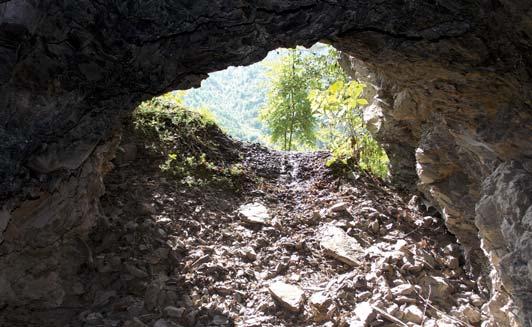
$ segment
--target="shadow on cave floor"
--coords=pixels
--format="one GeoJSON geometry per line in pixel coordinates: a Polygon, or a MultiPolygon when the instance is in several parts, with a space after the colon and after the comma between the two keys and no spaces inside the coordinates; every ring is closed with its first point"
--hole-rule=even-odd
{"type": "MultiPolygon", "coordinates": [[[[99,224],[85,244],[89,259],[79,274],[83,283],[79,288],[80,298],[71,301],[78,304],[49,312],[32,313],[32,321],[43,320],[38,326],[165,326],[379,326],[418,325],[477,326],[480,320],[479,307],[486,301],[479,294],[475,281],[464,272],[462,255],[454,237],[447,232],[440,217],[428,216],[411,196],[399,193],[377,179],[363,173],[354,173],[347,177],[339,177],[326,168],[327,152],[287,153],[235,141],[214,130],[206,136],[234,152],[226,160],[236,160],[243,166],[237,189],[230,183],[200,184],[184,184],[160,171],[165,157],[153,153],[144,141],[130,131],[124,134],[114,169],[105,177],[106,194],[101,200],[103,215],[99,224]]],[[[14,313],[9,326],[33,326],[14,313]]]]}

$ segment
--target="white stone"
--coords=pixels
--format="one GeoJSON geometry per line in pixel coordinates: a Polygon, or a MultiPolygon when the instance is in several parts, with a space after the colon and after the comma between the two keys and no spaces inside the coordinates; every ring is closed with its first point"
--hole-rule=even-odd
{"type": "Polygon", "coordinates": [[[286,308],[293,312],[300,312],[301,308],[304,301],[304,294],[303,290],[299,286],[289,284],[279,281],[274,283],[269,286],[269,290],[273,297],[275,299],[281,303],[286,308]]]}
{"type": "Polygon", "coordinates": [[[358,266],[359,264],[358,256],[362,255],[364,251],[357,241],[340,228],[332,225],[327,225],[320,230],[320,245],[325,251],[325,253],[339,260],[352,266],[358,266]]]}
{"type": "Polygon", "coordinates": [[[253,202],[255,203],[250,203],[240,206],[239,210],[239,214],[249,223],[266,225],[270,223],[271,219],[268,209],[262,204],[257,202],[253,202]]]}
{"type": "Polygon", "coordinates": [[[423,318],[423,312],[415,305],[409,305],[404,311],[404,313],[403,318],[410,322],[417,323],[415,324],[419,324],[422,322],[423,318]]]}
{"type": "Polygon", "coordinates": [[[355,313],[358,319],[366,324],[374,320],[375,319],[377,314],[369,302],[362,302],[357,304],[354,310],[355,313]]]}

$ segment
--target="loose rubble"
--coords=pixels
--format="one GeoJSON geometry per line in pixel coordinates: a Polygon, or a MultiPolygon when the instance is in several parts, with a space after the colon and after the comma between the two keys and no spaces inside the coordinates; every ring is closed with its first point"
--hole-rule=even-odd
{"type": "Polygon", "coordinates": [[[82,272],[85,283],[79,286],[81,308],[69,326],[126,326],[130,327],[203,326],[415,326],[480,326],[486,296],[478,290],[474,278],[465,273],[460,248],[453,236],[447,232],[440,217],[427,215],[422,208],[407,205],[409,197],[395,191],[380,181],[362,173],[355,177],[338,177],[325,167],[326,153],[286,153],[269,150],[259,146],[234,143],[241,155],[243,168],[249,178],[243,191],[181,185],[160,172],[157,161],[137,144],[136,160],[123,163],[106,178],[107,195],[102,199],[104,219],[87,244],[90,255],[86,271],[82,272]]]}

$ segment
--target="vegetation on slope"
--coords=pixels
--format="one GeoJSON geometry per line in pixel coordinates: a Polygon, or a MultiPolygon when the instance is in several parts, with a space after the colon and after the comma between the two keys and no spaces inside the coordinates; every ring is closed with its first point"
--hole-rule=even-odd
{"type": "Polygon", "coordinates": [[[357,166],[385,179],[388,174],[388,159],[385,152],[368,131],[362,118],[362,110],[368,103],[362,96],[365,85],[349,78],[338,63],[339,53],[332,47],[322,44],[318,44],[311,48],[281,49],[271,53],[263,62],[245,67],[231,67],[226,70],[211,74],[209,78],[203,82],[201,88],[187,91],[183,97],[183,103],[192,108],[200,108],[203,113],[210,113],[223,130],[240,140],[260,143],[283,150],[311,151],[318,149],[328,149],[333,155],[328,164],[343,170],[350,170],[357,166]]]}
{"type": "Polygon", "coordinates": [[[208,114],[190,111],[183,106],[181,96],[170,93],[169,94],[143,102],[134,113],[133,122],[138,135],[144,139],[150,151],[162,158],[160,169],[180,182],[191,186],[213,184],[226,186],[233,189],[237,189],[241,187],[244,176],[238,152],[239,144],[235,142],[224,134],[208,114]]]}

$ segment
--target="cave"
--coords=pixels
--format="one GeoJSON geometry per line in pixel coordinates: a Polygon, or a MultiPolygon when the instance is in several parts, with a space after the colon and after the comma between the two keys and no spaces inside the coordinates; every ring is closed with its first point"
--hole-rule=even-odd
{"type": "Polygon", "coordinates": [[[297,45],[309,46],[321,40],[344,52],[344,66],[352,76],[372,74],[378,95],[367,111],[374,135],[389,152],[393,182],[401,188],[420,191],[443,215],[447,227],[462,244],[470,271],[489,285],[491,300],[485,309],[489,319],[484,326],[531,326],[532,318],[532,3],[523,0],[449,1],[277,1],[206,0],[101,2],[97,1],[45,1],[9,0],[0,2],[0,265],[0,307],[62,308],[76,292],[75,271],[81,266],[79,245],[95,225],[101,213],[99,199],[105,192],[102,179],[115,152],[121,131],[121,122],[141,101],[172,90],[197,86],[209,73],[234,65],[247,65],[261,60],[272,49],[297,45]]]}

